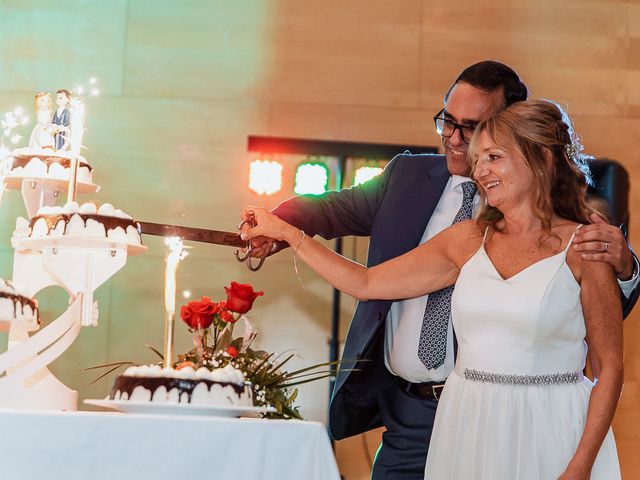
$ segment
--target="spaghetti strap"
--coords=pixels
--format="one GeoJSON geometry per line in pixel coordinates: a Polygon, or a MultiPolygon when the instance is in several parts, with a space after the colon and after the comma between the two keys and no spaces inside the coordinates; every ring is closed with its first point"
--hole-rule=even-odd
{"type": "Polygon", "coordinates": [[[584,224],[578,224],[572,235],[569,240],[564,250],[565,254],[569,249],[573,242],[575,236],[577,232],[583,225],[584,224]]]}
{"type": "Polygon", "coordinates": [[[483,238],[481,246],[484,246],[487,236],[489,228],[489,225],[487,225],[483,238]]]}

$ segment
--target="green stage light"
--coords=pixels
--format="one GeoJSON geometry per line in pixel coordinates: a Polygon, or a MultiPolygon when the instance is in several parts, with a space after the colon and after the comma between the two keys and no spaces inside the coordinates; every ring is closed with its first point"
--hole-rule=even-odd
{"type": "Polygon", "coordinates": [[[312,163],[306,162],[299,165],[296,170],[294,192],[299,195],[306,194],[313,194],[318,195],[326,192],[328,187],[329,171],[328,167],[323,163],[312,163]]]}
{"type": "Polygon", "coordinates": [[[276,161],[266,160],[255,160],[249,164],[249,189],[254,192],[261,195],[271,195],[281,190],[282,186],[282,175],[283,165],[276,161]]]}
{"type": "Polygon", "coordinates": [[[383,168],[379,167],[370,167],[366,166],[358,168],[355,172],[355,176],[353,186],[355,186],[364,183],[369,180],[382,173],[383,168]]]}

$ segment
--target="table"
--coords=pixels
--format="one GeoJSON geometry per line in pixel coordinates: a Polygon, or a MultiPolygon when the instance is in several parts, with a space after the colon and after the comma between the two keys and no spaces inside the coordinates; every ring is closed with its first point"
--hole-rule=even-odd
{"type": "Polygon", "coordinates": [[[0,413],[0,478],[13,480],[34,479],[96,480],[225,479],[231,480],[290,479],[323,480],[340,479],[325,427],[317,422],[188,416],[151,415],[92,412],[17,411],[2,409],[0,413]]]}

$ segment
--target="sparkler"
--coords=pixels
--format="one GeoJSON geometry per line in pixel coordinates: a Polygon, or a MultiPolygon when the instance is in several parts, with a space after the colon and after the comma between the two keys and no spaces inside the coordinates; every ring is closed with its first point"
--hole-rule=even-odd
{"type": "Polygon", "coordinates": [[[85,91],[89,91],[88,97],[96,96],[100,93],[96,86],[97,82],[97,78],[93,77],[89,79],[90,88],[83,85],[77,86],[74,90],[74,95],[71,104],[72,111],[70,129],[70,149],[72,156],[70,164],[70,168],[67,201],[71,202],[76,200],[77,192],[77,174],[79,163],[80,152],[82,147],[82,140],[84,132],[85,110],[85,105],[82,99],[85,91]]]}
{"type": "Polygon", "coordinates": [[[168,254],[166,259],[165,280],[165,319],[164,342],[164,355],[163,368],[172,368],[174,355],[173,348],[173,337],[175,320],[176,300],[176,274],[179,262],[186,257],[188,253],[184,249],[181,237],[166,237],[165,242],[168,248],[168,254]]]}
{"type": "Polygon", "coordinates": [[[70,126],[70,144],[72,157],[70,162],[70,166],[68,190],[67,201],[72,202],[76,201],[77,191],[77,176],[80,152],[82,144],[82,139],[84,132],[84,118],[85,106],[81,99],[75,97],[72,101],[72,112],[70,126]]]}
{"type": "Polygon", "coordinates": [[[4,138],[8,139],[11,144],[16,145],[23,137],[13,131],[15,129],[28,123],[28,118],[24,116],[22,107],[16,107],[14,110],[5,112],[0,122],[0,127],[2,130],[2,139],[0,143],[5,150],[4,143],[4,138]]]}
{"type": "Polygon", "coordinates": [[[2,135],[0,138],[0,203],[1,205],[3,195],[5,188],[5,179],[9,173],[12,167],[12,161],[9,155],[10,151],[5,145],[5,138],[9,143],[14,145],[18,143],[23,137],[13,130],[28,123],[28,118],[24,116],[22,107],[17,107],[12,111],[5,112],[0,121],[0,127],[2,130],[2,135]]]}

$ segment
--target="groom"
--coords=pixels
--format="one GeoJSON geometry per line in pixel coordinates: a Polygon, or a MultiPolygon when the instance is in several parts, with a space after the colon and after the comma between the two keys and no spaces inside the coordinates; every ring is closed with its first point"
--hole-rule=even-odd
{"type": "MultiPolygon", "coordinates": [[[[498,62],[484,61],[467,67],[453,83],[444,98],[444,108],[434,116],[434,123],[441,136],[444,155],[397,155],[387,166],[381,175],[359,186],[319,196],[294,197],[273,210],[277,216],[303,230],[309,235],[319,235],[328,239],[347,235],[370,236],[367,266],[376,265],[409,251],[446,228],[464,211],[468,216],[478,199],[469,188],[469,168],[466,158],[468,143],[477,124],[510,104],[527,99],[528,89],[511,68],[498,62]]],[[[432,294],[419,298],[394,302],[376,300],[359,302],[346,337],[343,358],[357,360],[356,370],[338,373],[331,403],[329,423],[332,437],[341,439],[382,426],[386,428],[373,466],[372,479],[423,479],[425,462],[439,396],[446,378],[453,368],[455,347],[451,326],[447,326],[450,304],[432,294]],[[433,334],[430,328],[439,325],[439,333],[433,334]],[[446,321],[435,324],[438,315],[446,321]]],[[[620,231],[595,218],[596,224],[582,228],[578,245],[596,260],[609,261],[622,280],[634,277],[624,284],[626,297],[625,313],[629,311],[637,299],[637,271],[633,257],[620,231]]],[[[257,251],[265,253],[273,245],[264,242],[257,251]]]]}
{"type": "Polygon", "coordinates": [[[54,136],[55,142],[55,149],[59,151],[68,149],[69,144],[69,140],[68,136],[70,123],[70,112],[71,94],[68,90],[62,89],[57,91],[56,103],[58,107],[55,112],[51,123],[57,126],[54,136]]]}

